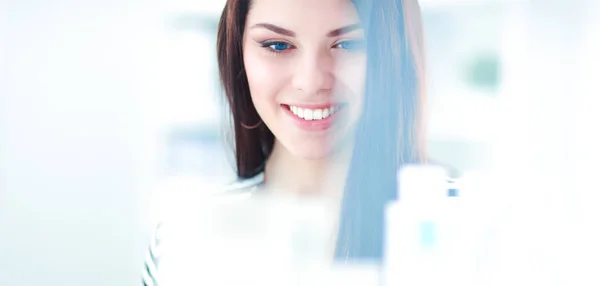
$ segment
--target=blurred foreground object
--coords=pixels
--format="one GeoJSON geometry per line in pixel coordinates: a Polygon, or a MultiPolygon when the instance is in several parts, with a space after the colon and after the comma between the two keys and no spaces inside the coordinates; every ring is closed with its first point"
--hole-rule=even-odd
{"type": "Polygon", "coordinates": [[[161,264],[157,282],[162,286],[195,285],[342,285],[351,282],[360,285],[378,285],[378,268],[371,265],[332,266],[332,231],[335,217],[334,208],[326,201],[309,199],[271,198],[257,196],[253,198],[238,200],[228,195],[223,197],[213,198],[205,197],[180,208],[170,213],[161,225],[161,264]]]}
{"type": "Polygon", "coordinates": [[[399,200],[388,205],[386,213],[386,225],[385,258],[383,268],[385,285],[475,285],[478,259],[483,251],[483,243],[486,233],[493,221],[501,201],[491,199],[498,194],[492,180],[485,178],[483,174],[467,174],[457,181],[448,179],[447,171],[443,167],[433,166],[407,166],[398,172],[399,200]]]}
{"type": "Polygon", "coordinates": [[[337,215],[329,201],[255,196],[186,199],[166,217],[161,233],[163,258],[158,279],[161,286],[188,285],[237,285],[241,283],[261,285],[459,285],[502,285],[509,281],[516,284],[520,281],[543,282],[547,285],[565,285],[569,281],[592,279],[592,273],[587,271],[594,262],[569,259],[576,253],[597,249],[590,239],[584,239],[578,235],[589,231],[581,228],[583,222],[570,219],[553,205],[544,205],[544,198],[539,196],[537,201],[508,196],[512,192],[528,193],[544,184],[537,176],[525,178],[499,173],[470,172],[450,183],[445,169],[434,166],[409,166],[399,171],[400,196],[398,201],[389,204],[386,214],[386,235],[384,261],[382,265],[365,263],[361,264],[343,265],[332,263],[332,233],[337,215]]]}

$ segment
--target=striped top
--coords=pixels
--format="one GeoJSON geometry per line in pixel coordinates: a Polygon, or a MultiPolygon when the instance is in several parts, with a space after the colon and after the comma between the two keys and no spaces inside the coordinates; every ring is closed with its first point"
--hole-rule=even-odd
{"type": "MultiPolygon", "coordinates": [[[[155,286],[159,285],[157,278],[160,265],[161,251],[161,225],[160,221],[155,229],[151,239],[149,248],[146,254],[142,278],[142,285],[147,286],[155,286]]],[[[264,174],[261,173],[254,177],[247,179],[241,179],[233,183],[228,185],[217,193],[217,195],[224,194],[222,195],[250,194],[262,184],[264,179],[264,174]]]]}

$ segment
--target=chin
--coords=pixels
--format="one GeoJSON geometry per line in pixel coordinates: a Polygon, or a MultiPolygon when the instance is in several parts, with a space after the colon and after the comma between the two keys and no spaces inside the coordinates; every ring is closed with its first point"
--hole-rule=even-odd
{"type": "Polygon", "coordinates": [[[289,146],[288,150],[294,157],[301,158],[309,160],[320,160],[325,159],[329,157],[334,154],[336,149],[335,145],[329,144],[319,144],[316,142],[311,142],[306,144],[302,144],[302,146],[298,146],[298,144],[293,144],[296,146],[289,146]]]}

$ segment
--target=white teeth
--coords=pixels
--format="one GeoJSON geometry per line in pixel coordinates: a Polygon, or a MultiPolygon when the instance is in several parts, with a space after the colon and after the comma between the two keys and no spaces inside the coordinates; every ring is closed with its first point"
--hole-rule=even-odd
{"type": "Polygon", "coordinates": [[[336,106],[332,106],[328,108],[320,109],[305,109],[295,106],[289,106],[290,111],[294,114],[300,118],[311,121],[312,120],[319,120],[327,118],[336,112],[340,108],[336,106]]]}
{"type": "Polygon", "coordinates": [[[322,110],[320,109],[316,110],[314,110],[313,113],[313,119],[315,120],[319,120],[323,118],[322,115],[322,110]]]}
{"type": "Polygon", "coordinates": [[[313,111],[308,109],[304,111],[304,116],[303,116],[305,120],[313,120],[313,111]]]}

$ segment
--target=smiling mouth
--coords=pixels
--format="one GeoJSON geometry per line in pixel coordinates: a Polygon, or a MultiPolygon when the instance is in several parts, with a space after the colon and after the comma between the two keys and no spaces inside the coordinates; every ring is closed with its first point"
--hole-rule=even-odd
{"type": "Polygon", "coordinates": [[[298,106],[290,105],[282,105],[291,111],[297,118],[302,119],[308,121],[316,121],[326,119],[337,113],[342,106],[343,105],[332,105],[328,107],[320,108],[303,108],[298,106]]]}

